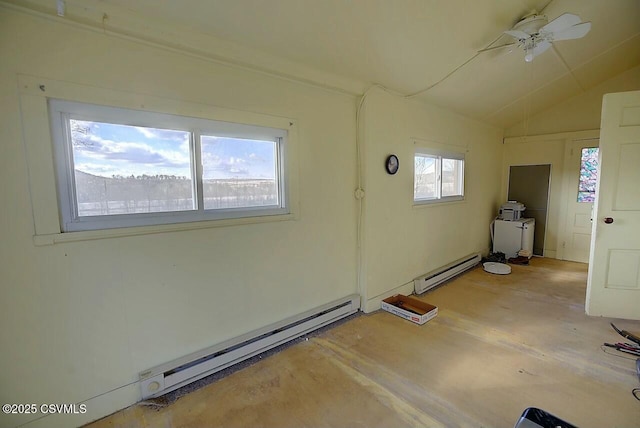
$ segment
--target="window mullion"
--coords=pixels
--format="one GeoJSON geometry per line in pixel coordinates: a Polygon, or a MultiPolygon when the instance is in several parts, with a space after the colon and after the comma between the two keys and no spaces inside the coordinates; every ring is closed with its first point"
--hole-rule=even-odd
{"type": "Polygon", "coordinates": [[[438,155],[437,160],[437,199],[441,199],[442,197],[442,157],[438,155]]]}
{"type": "Polygon", "coordinates": [[[278,204],[281,208],[285,206],[287,194],[285,186],[286,184],[284,173],[285,170],[283,166],[284,158],[282,143],[282,138],[277,138],[276,143],[274,149],[275,169],[275,176],[277,180],[278,198],[278,204]]]}
{"type": "Polygon", "coordinates": [[[200,212],[204,211],[203,192],[203,172],[201,148],[201,135],[198,130],[194,130],[191,134],[191,140],[192,138],[191,146],[193,155],[192,156],[194,164],[193,168],[194,174],[193,182],[195,183],[195,190],[194,201],[196,201],[196,209],[200,212]]]}
{"type": "Polygon", "coordinates": [[[75,221],[78,217],[78,209],[75,185],[75,165],[73,157],[73,142],[71,138],[71,115],[68,113],[62,113],[60,117],[61,123],[62,141],[64,141],[63,150],[64,153],[62,162],[59,165],[66,176],[66,181],[67,185],[64,189],[65,192],[63,196],[65,200],[64,207],[65,212],[64,221],[75,221]]]}
{"type": "Polygon", "coordinates": [[[78,201],[76,192],[75,175],[75,164],[73,155],[71,131],[71,115],[63,112],[61,116],[63,124],[62,133],[63,131],[63,139],[66,143],[64,146],[64,165],[66,166],[67,182],[67,211],[66,219],[74,221],[78,218],[78,201]]]}

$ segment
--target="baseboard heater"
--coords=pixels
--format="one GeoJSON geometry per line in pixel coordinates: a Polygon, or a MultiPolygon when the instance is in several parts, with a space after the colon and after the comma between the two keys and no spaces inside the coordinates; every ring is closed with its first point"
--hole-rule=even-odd
{"type": "Polygon", "coordinates": [[[211,347],[144,371],[139,374],[142,395],[143,399],[158,397],[207,376],[289,341],[357,312],[360,307],[360,296],[352,295],[311,310],[211,347]]]}
{"type": "Polygon", "coordinates": [[[463,272],[473,267],[479,263],[481,259],[480,254],[473,254],[458,260],[415,279],[414,284],[415,293],[420,294],[425,292],[463,272]]]}

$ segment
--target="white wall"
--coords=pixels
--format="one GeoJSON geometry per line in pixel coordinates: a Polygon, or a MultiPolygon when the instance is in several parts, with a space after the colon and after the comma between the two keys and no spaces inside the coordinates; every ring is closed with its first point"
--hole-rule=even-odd
{"type": "MultiPolygon", "coordinates": [[[[356,204],[352,191],[356,187],[355,114],[354,98],[153,47],[31,15],[0,9],[0,171],[2,210],[0,226],[0,367],[0,402],[5,403],[77,403],[136,381],[141,371],[357,291],[356,280],[356,204]],[[51,180],[49,169],[28,168],[22,132],[33,124],[22,122],[18,81],[19,74],[141,95],[297,119],[298,134],[299,213],[296,220],[63,243],[46,246],[34,246],[34,220],[30,178],[51,180]]],[[[47,417],[25,426],[76,426],[129,405],[139,399],[139,387],[135,383],[87,402],[87,416],[47,417]]],[[[14,426],[35,419],[41,415],[0,416],[1,426],[14,426]]],[[[49,150],[50,141],[43,140],[34,147],[36,158],[49,150]]]]}
{"type": "MultiPolygon", "coordinates": [[[[3,210],[0,226],[0,343],[4,344],[0,357],[0,399],[5,403],[87,403],[88,414],[36,419],[41,415],[0,416],[0,426],[24,425],[30,427],[75,426],[123,408],[139,399],[138,372],[357,291],[357,204],[352,193],[356,187],[355,98],[180,53],[37,16],[0,8],[0,113],[0,167],[3,210]],[[58,92],[72,86],[76,92],[129,94],[128,101],[156,99],[182,106],[195,105],[295,119],[297,128],[298,219],[294,220],[43,244],[48,240],[36,235],[36,225],[55,226],[55,198],[41,189],[54,186],[47,130],[32,124],[33,106],[26,106],[25,89],[18,85],[27,75],[55,83],[58,92]]],[[[411,293],[413,278],[469,253],[489,250],[489,224],[501,202],[502,131],[447,111],[373,90],[364,104],[361,127],[364,171],[362,292],[366,310],[378,309],[381,297],[398,292],[411,293]],[[464,202],[413,207],[413,139],[466,149],[466,193],[464,202]],[[395,152],[402,162],[398,175],[390,176],[384,171],[384,159],[395,152]]]]}
{"type": "Polygon", "coordinates": [[[378,309],[380,300],[394,293],[412,293],[414,278],[473,252],[487,252],[489,248],[489,226],[501,202],[500,193],[502,154],[502,130],[485,125],[439,108],[403,99],[375,88],[366,99],[362,113],[364,172],[364,254],[363,287],[366,311],[378,309]],[[465,200],[461,202],[417,206],[413,206],[413,171],[414,139],[446,146],[466,149],[465,170],[465,200]],[[400,165],[398,173],[392,176],[387,174],[384,167],[386,157],[393,152],[399,157],[400,165]]]}
{"type": "Polygon", "coordinates": [[[537,135],[599,129],[600,123],[603,95],[607,93],[622,92],[640,89],[640,66],[637,66],[601,83],[586,91],[531,117],[525,130],[522,122],[505,130],[505,137],[529,135],[537,135]]]}

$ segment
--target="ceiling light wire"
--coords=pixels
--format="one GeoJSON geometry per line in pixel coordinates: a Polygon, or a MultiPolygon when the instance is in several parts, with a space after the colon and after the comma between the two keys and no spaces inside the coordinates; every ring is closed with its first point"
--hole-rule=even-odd
{"type": "MultiPolygon", "coordinates": [[[[452,75],[465,66],[478,56],[481,52],[490,48],[495,43],[502,38],[504,34],[501,34],[483,49],[476,52],[473,56],[450,72],[442,78],[436,82],[421,90],[404,96],[405,99],[410,99],[422,94],[430,90],[441,83],[447,79],[452,75]]],[[[541,15],[554,0],[549,0],[543,7],[540,11],[541,15]]]]}
{"type": "MultiPolygon", "coordinates": [[[[409,99],[413,98],[426,92],[438,85],[462,68],[478,56],[481,52],[476,52],[473,56],[450,72],[442,78],[436,82],[421,90],[404,96],[404,98],[409,99]]],[[[502,37],[502,35],[496,39],[489,44],[488,47],[490,46],[502,37]]]]}

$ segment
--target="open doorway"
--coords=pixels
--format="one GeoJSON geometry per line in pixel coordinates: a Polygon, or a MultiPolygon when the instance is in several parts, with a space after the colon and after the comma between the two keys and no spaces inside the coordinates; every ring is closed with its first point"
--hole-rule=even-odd
{"type": "Polygon", "coordinates": [[[508,200],[521,202],[525,205],[526,209],[522,215],[527,218],[535,218],[535,223],[533,253],[534,255],[543,256],[544,249],[548,207],[551,164],[543,164],[541,165],[532,165],[510,166],[508,193],[508,200]]]}

